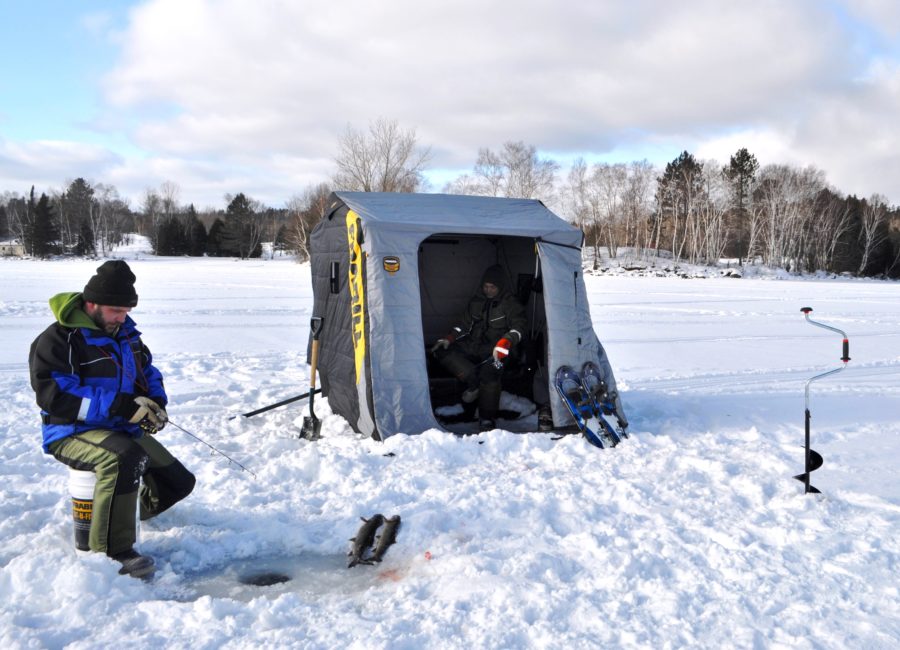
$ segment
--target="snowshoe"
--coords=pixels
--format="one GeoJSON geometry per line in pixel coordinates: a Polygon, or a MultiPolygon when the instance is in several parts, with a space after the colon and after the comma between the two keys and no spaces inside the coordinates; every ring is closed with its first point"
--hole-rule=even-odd
{"type": "Polygon", "coordinates": [[[557,371],[555,377],[555,385],[557,391],[585,438],[592,444],[602,449],[618,443],[618,437],[610,437],[608,427],[604,426],[604,421],[595,414],[593,400],[584,387],[580,375],[569,366],[563,365],[557,371]]]}
{"type": "Polygon", "coordinates": [[[593,403],[594,413],[608,431],[610,437],[614,439],[616,444],[623,438],[628,437],[623,426],[614,426],[612,419],[615,415],[615,406],[609,396],[608,389],[601,376],[600,370],[596,363],[588,361],[582,366],[581,381],[585,391],[593,403]]]}

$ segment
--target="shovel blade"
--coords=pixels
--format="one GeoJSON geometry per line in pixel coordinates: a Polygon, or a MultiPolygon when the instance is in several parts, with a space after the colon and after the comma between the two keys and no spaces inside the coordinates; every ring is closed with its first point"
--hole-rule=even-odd
{"type": "Polygon", "coordinates": [[[304,418],[300,434],[300,438],[311,440],[317,440],[321,437],[320,433],[321,427],[321,420],[313,416],[306,416],[304,418]]]}

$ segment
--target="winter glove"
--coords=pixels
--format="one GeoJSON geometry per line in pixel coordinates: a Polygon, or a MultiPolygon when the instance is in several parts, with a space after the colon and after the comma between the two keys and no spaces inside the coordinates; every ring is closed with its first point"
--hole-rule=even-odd
{"type": "MultiPolygon", "coordinates": [[[[149,432],[155,433],[163,429],[168,422],[168,415],[164,408],[164,405],[160,404],[158,400],[151,398],[137,397],[136,400],[143,404],[146,399],[146,405],[152,415],[155,415],[157,421],[153,423],[154,430],[149,432]]],[[[147,417],[151,417],[149,413],[147,417]]]]}
{"type": "Polygon", "coordinates": [[[149,433],[155,433],[164,427],[168,420],[165,410],[157,403],[148,397],[140,396],[136,397],[132,394],[120,393],[114,401],[110,409],[110,413],[126,418],[131,424],[137,424],[145,431],[149,433]]]}
{"type": "Polygon", "coordinates": [[[442,338],[437,341],[431,349],[432,354],[436,353],[441,348],[446,350],[450,346],[450,342],[447,338],[442,338]]]}
{"type": "Polygon", "coordinates": [[[512,344],[510,340],[506,338],[502,338],[497,341],[493,350],[493,357],[495,362],[504,362],[508,355],[509,355],[512,344]]]}

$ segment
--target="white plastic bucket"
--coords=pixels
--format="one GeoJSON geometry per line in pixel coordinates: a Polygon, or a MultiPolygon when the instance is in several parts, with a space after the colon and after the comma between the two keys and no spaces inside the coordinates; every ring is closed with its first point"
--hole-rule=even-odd
{"type": "Polygon", "coordinates": [[[96,480],[95,472],[76,470],[69,467],[69,477],[68,481],[69,489],[72,500],[74,527],[75,545],[78,550],[89,551],[89,534],[91,525],[94,488],[96,480]]]}

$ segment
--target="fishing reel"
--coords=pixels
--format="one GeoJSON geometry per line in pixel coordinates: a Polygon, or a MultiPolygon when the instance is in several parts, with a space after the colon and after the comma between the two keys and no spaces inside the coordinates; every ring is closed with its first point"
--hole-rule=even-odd
{"type": "Polygon", "coordinates": [[[155,424],[147,418],[146,418],[137,423],[143,432],[152,435],[157,434],[161,427],[155,424]]]}

